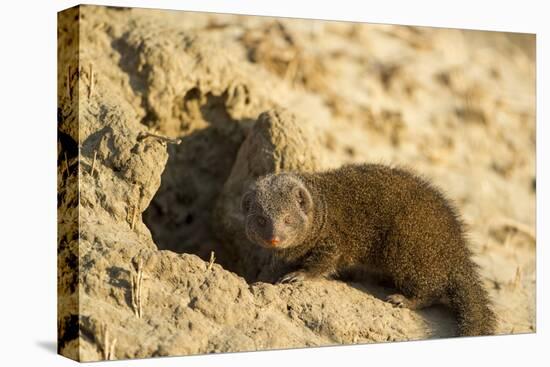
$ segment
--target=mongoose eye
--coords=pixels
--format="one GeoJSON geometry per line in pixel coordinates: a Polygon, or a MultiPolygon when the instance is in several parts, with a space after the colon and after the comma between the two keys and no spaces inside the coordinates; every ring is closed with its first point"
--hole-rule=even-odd
{"type": "Polygon", "coordinates": [[[262,217],[257,217],[256,220],[257,224],[262,227],[266,225],[266,219],[262,217]]]}

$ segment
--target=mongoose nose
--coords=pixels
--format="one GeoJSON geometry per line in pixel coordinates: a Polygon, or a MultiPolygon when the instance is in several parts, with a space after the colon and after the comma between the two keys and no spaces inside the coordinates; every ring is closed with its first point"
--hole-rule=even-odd
{"type": "Polygon", "coordinates": [[[279,237],[274,237],[272,238],[271,238],[269,242],[272,244],[270,245],[276,245],[280,243],[280,241],[279,237]]]}

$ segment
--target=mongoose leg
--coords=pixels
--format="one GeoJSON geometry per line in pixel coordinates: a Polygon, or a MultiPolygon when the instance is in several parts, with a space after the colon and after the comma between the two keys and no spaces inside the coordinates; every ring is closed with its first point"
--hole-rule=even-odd
{"type": "Polygon", "coordinates": [[[297,271],[291,272],[281,277],[277,282],[277,284],[279,284],[301,282],[305,280],[309,277],[305,271],[301,270],[297,271]]]}
{"type": "Polygon", "coordinates": [[[337,247],[333,245],[325,244],[316,247],[306,256],[303,262],[304,265],[302,269],[289,273],[279,279],[278,283],[292,283],[314,278],[326,277],[332,275],[335,271],[336,265],[339,257],[337,253],[337,247]]]}
{"type": "Polygon", "coordinates": [[[401,294],[393,294],[386,297],[386,301],[392,304],[397,307],[402,308],[408,308],[413,310],[427,307],[433,304],[433,299],[428,297],[422,298],[411,297],[407,297],[401,294]]]}

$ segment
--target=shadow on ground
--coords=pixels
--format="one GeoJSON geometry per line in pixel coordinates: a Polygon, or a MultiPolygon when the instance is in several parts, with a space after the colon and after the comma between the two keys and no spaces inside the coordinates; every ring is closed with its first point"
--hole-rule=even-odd
{"type": "Polygon", "coordinates": [[[37,345],[43,349],[50,353],[57,354],[57,343],[54,341],[36,341],[36,345],[37,345]]]}

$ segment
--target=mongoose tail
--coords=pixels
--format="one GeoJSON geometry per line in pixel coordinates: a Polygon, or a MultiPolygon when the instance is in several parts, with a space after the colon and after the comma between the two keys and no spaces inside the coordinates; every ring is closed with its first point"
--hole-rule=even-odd
{"type": "Polygon", "coordinates": [[[459,335],[467,336],[494,335],[496,326],[496,318],[494,313],[490,306],[489,296],[483,287],[478,277],[473,275],[478,272],[474,268],[471,274],[462,274],[455,276],[449,289],[448,294],[451,306],[457,314],[458,328],[459,335]]]}

